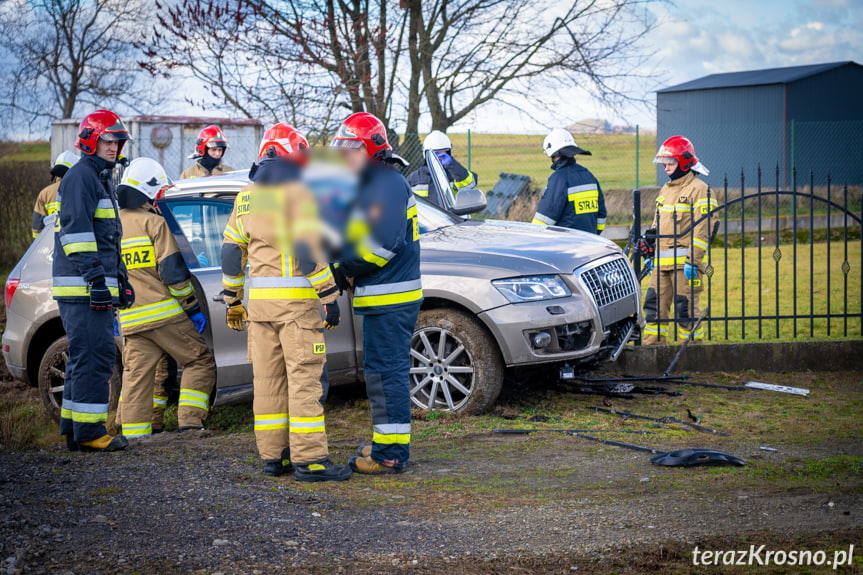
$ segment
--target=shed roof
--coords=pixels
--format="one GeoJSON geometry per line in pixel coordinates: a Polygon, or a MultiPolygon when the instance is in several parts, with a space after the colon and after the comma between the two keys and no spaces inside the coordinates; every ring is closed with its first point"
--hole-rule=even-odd
{"type": "Polygon", "coordinates": [[[663,93],[750,86],[778,84],[787,84],[847,65],[853,65],[863,70],[863,66],[852,61],[837,62],[809,65],[746,71],[729,73],[713,74],[684,83],[658,90],[658,93],[663,93]]]}

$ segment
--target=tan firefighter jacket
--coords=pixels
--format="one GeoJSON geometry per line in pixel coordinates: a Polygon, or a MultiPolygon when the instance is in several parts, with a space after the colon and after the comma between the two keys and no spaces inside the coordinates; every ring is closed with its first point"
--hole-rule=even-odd
{"type": "Polygon", "coordinates": [[[712,224],[716,218],[703,217],[719,205],[713,195],[708,199],[708,185],[691,171],[679,179],[670,181],[663,186],[656,201],[656,214],[653,225],[659,236],[656,241],[655,265],[662,270],[670,270],[682,267],[687,262],[697,266],[703,273],[705,269],[704,259],[709,245],[712,224]]]}
{"type": "Polygon", "coordinates": [[[187,310],[193,312],[198,306],[191,280],[191,274],[179,250],[175,240],[163,216],[151,210],[149,204],[136,208],[119,210],[123,232],[121,253],[128,272],[128,278],[135,291],[135,302],[131,308],[118,311],[118,318],[122,334],[127,335],[152,329],[175,320],[187,310]]]}
{"type": "Polygon", "coordinates": [[[57,193],[62,179],[56,177],[52,183],[41,190],[37,197],[34,208],[32,223],[32,237],[36,238],[45,226],[44,218],[59,211],[59,203],[57,200],[57,193]]]}
{"type": "Polygon", "coordinates": [[[223,284],[226,291],[225,302],[229,304],[242,300],[244,289],[249,292],[248,313],[250,321],[297,321],[303,328],[318,328],[321,324],[319,303],[327,304],[337,300],[338,292],[328,263],[323,254],[321,225],[315,199],[311,191],[301,182],[290,182],[285,184],[269,185],[248,184],[237,197],[225,231],[222,254],[223,284]],[[247,263],[249,268],[248,279],[244,278],[247,263]]]}
{"type": "Polygon", "coordinates": [[[186,179],[200,177],[220,175],[224,173],[233,171],[235,169],[223,163],[221,163],[214,167],[212,171],[207,171],[205,167],[201,165],[197,160],[194,164],[182,172],[180,179],[186,179]]]}

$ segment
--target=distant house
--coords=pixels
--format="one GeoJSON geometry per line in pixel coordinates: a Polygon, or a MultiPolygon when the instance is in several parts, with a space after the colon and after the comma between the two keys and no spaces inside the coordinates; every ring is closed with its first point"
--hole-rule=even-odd
{"type": "MultiPolygon", "coordinates": [[[[834,183],[863,184],[863,66],[852,61],[711,75],[657,91],[657,134],[659,142],[675,134],[685,135],[694,142],[699,158],[711,171],[708,182],[717,187],[726,173],[731,184],[739,185],[740,171],[745,171],[747,186],[755,184],[757,165],[761,164],[765,185],[776,185],[776,168],[779,167],[779,186],[786,187],[792,185],[792,166],[797,166],[797,184],[808,182],[810,169],[814,171],[816,184],[824,184],[829,172],[834,183]]],[[[657,170],[658,184],[666,181],[664,174],[657,170]]]]}

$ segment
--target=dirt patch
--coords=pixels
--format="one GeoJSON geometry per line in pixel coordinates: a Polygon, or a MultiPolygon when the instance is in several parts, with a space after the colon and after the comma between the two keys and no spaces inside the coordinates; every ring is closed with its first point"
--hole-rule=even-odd
{"type": "MultiPolygon", "coordinates": [[[[308,485],[260,476],[252,433],[242,432],[189,441],[176,437],[116,454],[70,454],[59,446],[0,454],[0,557],[27,573],[270,573],[296,568],[305,573],[693,573],[692,549],[735,550],[763,544],[770,550],[838,550],[859,542],[863,527],[863,448],[860,417],[863,395],[858,373],[719,374],[710,380],[720,384],[755,379],[812,389],[810,396],[679,387],[680,397],[648,396],[629,401],[579,394],[569,387],[525,379],[529,386],[510,386],[493,414],[469,418],[430,413],[415,420],[412,469],[404,475],[378,478],[356,477],[347,483],[308,485]],[[747,459],[744,468],[663,468],[650,465],[647,455],[551,432],[505,437],[491,432],[501,427],[588,428],[597,431],[641,430],[651,434],[608,434],[609,438],[661,448],[713,447],[747,459]],[[605,404],[639,413],[685,417],[687,407],[709,426],[732,433],[728,438],[600,414],[587,408],[605,404]]],[[[355,390],[340,390],[327,410],[333,460],[344,461],[368,435],[368,406],[355,390]]],[[[794,569],[710,567],[731,573],[832,572],[831,568],[794,569]]],[[[863,551],[858,550],[855,564],[838,572],[860,574],[863,551]]]]}

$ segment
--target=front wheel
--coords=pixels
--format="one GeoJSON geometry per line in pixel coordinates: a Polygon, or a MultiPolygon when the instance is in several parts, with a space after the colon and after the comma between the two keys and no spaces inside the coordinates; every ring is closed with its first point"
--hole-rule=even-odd
{"type": "Polygon", "coordinates": [[[478,414],[488,409],[497,399],[502,387],[504,370],[503,360],[495,341],[475,317],[468,313],[454,309],[433,309],[420,312],[411,344],[411,399],[414,406],[427,410],[439,410],[467,414],[478,414]]]}
{"type": "MultiPolygon", "coordinates": [[[[68,358],[68,342],[65,335],[56,340],[48,347],[41,360],[38,372],[38,382],[39,394],[50,417],[58,423],[60,419],[60,412],[65,382],[65,371],[68,358]]],[[[120,394],[122,367],[121,362],[118,356],[109,384],[109,413],[116,411],[120,394]]]]}

